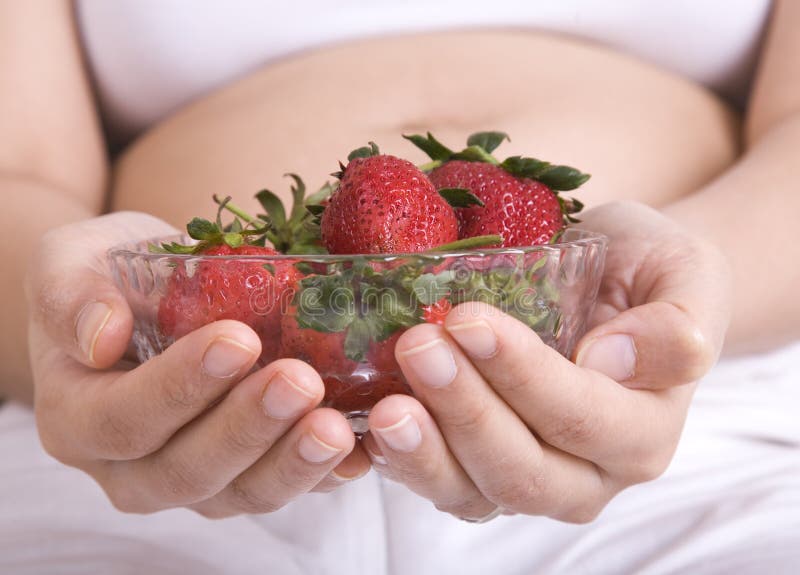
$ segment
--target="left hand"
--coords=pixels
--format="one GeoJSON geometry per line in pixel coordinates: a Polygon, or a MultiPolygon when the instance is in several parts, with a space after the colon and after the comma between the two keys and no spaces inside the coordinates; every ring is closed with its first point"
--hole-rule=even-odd
{"type": "Polygon", "coordinates": [[[393,395],[376,404],[370,416],[370,431],[362,441],[380,473],[401,482],[440,508],[462,518],[478,519],[502,511],[546,516],[569,522],[589,522],[625,487],[656,478],[666,469],[677,446],[696,381],[710,369],[719,355],[730,312],[727,262],[715,248],[690,234],[652,209],[633,203],[612,203],[584,213],[582,227],[606,234],[611,242],[599,298],[589,330],[578,344],[573,363],[545,345],[527,326],[483,303],[466,303],[451,311],[443,326],[424,324],[409,330],[397,342],[397,358],[417,398],[393,395]]]}

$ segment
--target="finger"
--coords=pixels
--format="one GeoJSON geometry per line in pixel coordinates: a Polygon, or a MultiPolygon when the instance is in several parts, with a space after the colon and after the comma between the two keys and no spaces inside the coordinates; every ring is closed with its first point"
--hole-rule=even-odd
{"type": "Polygon", "coordinates": [[[158,451],[141,459],[117,463],[113,471],[131,485],[124,497],[147,510],[155,510],[194,503],[212,497],[264,455],[298,420],[320,402],[324,394],[324,386],[318,374],[309,365],[297,360],[283,358],[252,374],[237,384],[225,398],[210,410],[182,428],[158,451]]]}
{"type": "Polygon", "coordinates": [[[249,371],[260,354],[261,346],[260,339],[247,325],[230,320],[223,320],[205,326],[181,338],[161,354],[128,372],[108,372],[98,373],[67,358],[53,362],[52,372],[45,373],[42,392],[37,393],[37,415],[47,420],[43,442],[58,445],[56,451],[66,458],[71,454],[79,458],[119,460],[138,459],[161,448],[174,433],[203,412],[229,390],[231,386],[249,371]],[[74,386],[61,385],[64,380],[75,382],[74,386]]]}
{"type": "Polygon", "coordinates": [[[661,473],[671,458],[672,448],[682,429],[683,419],[673,417],[675,403],[688,403],[692,390],[688,388],[677,388],[660,392],[630,390],[599,373],[577,367],[541,341],[527,326],[485,304],[472,302],[458,307],[446,318],[445,327],[493,388],[543,441],[561,450],[591,461],[608,470],[622,470],[637,477],[650,478],[661,473]],[[631,429],[639,430],[635,436],[630,433],[631,429]],[[667,393],[670,397],[669,401],[663,401],[667,393]]]}
{"type": "Polygon", "coordinates": [[[578,344],[575,355],[577,364],[599,371],[628,386],[655,389],[696,381],[712,367],[719,355],[730,316],[730,271],[724,256],[713,246],[688,234],[668,219],[654,210],[639,205],[622,203],[609,207],[615,220],[627,222],[624,231],[614,235],[609,251],[599,303],[592,317],[592,328],[578,344]]]}
{"type": "Polygon", "coordinates": [[[269,513],[281,508],[294,498],[309,491],[322,481],[355,447],[355,437],[348,423],[339,412],[328,408],[318,408],[307,414],[271,449],[253,465],[237,477],[215,497],[192,506],[195,510],[208,517],[220,518],[243,513],[269,513]]]}
{"type": "Polygon", "coordinates": [[[107,257],[107,249],[132,238],[149,237],[176,232],[174,228],[146,214],[118,213],[62,227],[48,233],[41,240],[26,279],[26,292],[33,321],[31,352],[35,358],[52,346],[58,347],[80,362],[91,367],[108,368],[118,361],[126,351],[131,336],[133,323],[131,310],[113,280],[107,257]]]}
{"type": "Polygon", "coordinates": [[[594,462],[607,469],[632,466],[635,460],[652,469],[664,468],[672,451],[668,446],[679,436],[684,421],[673,416],[673,400],[663,401],[664,394],[669,394],[676,401],[688,402],[692,390],[688,388],[675,388],[661,392],[629,389],[600,373],[578,367],[549,347],[529,328],[517,320],[486,304],[470,301],[454,309],[445,320],[445,328],[492,387],[542,440],[559,449],[594,462]]]}
{"type": "Polygon", "coordinates": [[[414,392],[433,417],[453,454],[483,495],[494,504],[515,512],[546,515],[569,521],[578,521],[597,512],[609,498],[609,489],[600,470],[591,463],[538,442],[526,425],[492,389],[441,326],[424,323],[409,330],[397,341],[396,357],[414,392]]]}
{"type": "Polygon", "coordinates": [[[345,484],[359,479],[368,473],[371,468],[371,463],[369,457],[365,452],[362,446],[361,441],[354,446],[352,451],[321,481],[310,491],[314,492],[327,493],[345,484]]]}
{"type": "Polygon", "coordinates": [[[631,388],[661,389],[696,381],[706,374],[717,360],[718,348],[703,332],[684,310],[671,303],[659,301],[645,304],[626,310],[598,326],[586,334],[576,346],[575,361],[579,366],[600,372],[631,388]]]}
{"type": "Polygon", "coordinates": [[[378,466],[383,474],[405,485],[413,491],[432,502],[438,509],[463,518],[481,518],[492,512],[497,506],[485,498],[458,462],[450,450],[432,418],[417,400],[409,396],[395,395],[383,399],[373,407],[369,417],[370,431],[367,445],[383,464],[378,466]]]}

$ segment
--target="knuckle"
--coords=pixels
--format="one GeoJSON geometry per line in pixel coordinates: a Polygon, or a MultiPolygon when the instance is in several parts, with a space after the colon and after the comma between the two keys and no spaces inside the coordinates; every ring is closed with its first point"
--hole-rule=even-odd
{"type": "Polygon", "coordinates": [[[246,485],[240,477],[236,477],[230,484],[230,496],[232,505],[241,512],[252,514],[272,513],[280,509],[283,505],[271,499],[268,499],[256,493],[246,485]]]}
{"type": "Polygon", "coordinates": [[[686,359],[686,379],[693,381],[700,379],[712,368],[716,361],[717,357],[716,351],[714,347],[696,326],[692,325],[684,328],[681,334],[681,348],[686,359]]]}
{"type": "Polygon", "coordinates": [[[381,470],[382,474],[386,476],[410,486],[428,486],[435,482],[435,478],[443,476],[446,472],[446,466],[450,464],[445,459],[436,457],[416,457],[405,454],[397,454],[388,469],[381,470]]]}
{"type": "Polygon", "coordinates": [[[694,321],[690,317],[686,311],[674,304],[660,301],[666,308],[667,316],[672,327],[671,345],[674,352],[681,360],[681,379],[687,381],[695,381],[701,378],[713,367],[717,359],[717,347],[711,339],[707,337],[694,321]]]}
{"type": "Polygon", "coordinates": [[[308,464],[303,461],[293,461],[293,462],[275,467],[273,476],[276,483],[276,487],[279,493],[294,494],[303,490],[306,486],[309,488],[320,481],[327,473],[327,467],[323,468],[318,467],[321,464],[308,464]]]}
{"type": "Polygon", "coordinates": [[[440,410],[436,415],[437,423],[460,435],[470,435],[478,433],[486,427],[492,416],[492,409],[489,397],[482,395],[464,402],[455,409],[440,410]]]}
{"type": "Polygon", "coordinates": [[[553,420],[547,428],[547,441],[555,445],[584,445],[593,441],[599,434],[596,412],[592,410],[584,403],[578,403],[570,408],[568,413],[559,413],[557,418],[553,420]]]}
{"type": "Polygon", "coordinates": [[[57,277],[40,272],[34,275],[30,274],[26,281],[26,291],[32,315],[47,324],[51,323],[49,319],[63,316],[63,310],[68,309],[69,302],[65,297],[63,282],[57,277]]]}
{"type": "Polygon", "coordinates": [[[227,452],[241,454],[249,454],[262,451],[268,447],[268,443],[263,436],[248,426],[245,421],[245,416],[239,413],[234,413],[225,417],[222,424],[221,439],[227,452]]]}
{"type": "Polygon", "coordinates": [[[505,372],[504,376],[496,381],[492,381],[492,387],[506,395],[515,396],[525,392],[536,383],[531,381],[531,373],[536,371],[531,361],[521,361],[506,354],[503,357],[503,365],[505,372]]]}
{"type": "Polygon", "coordinates": [[[546,481],[541,474],[533,474],[525,480],[512,481],[506,480],[490,485],[483,489],[484,496],[495,504],[511,511],[520,511],[530,513],[531,509],[538,509],[547,490],[546,481]]]}
{"type": "Polygon", "coordinates": [[[91,431],[91,442],[106,458],[128,460],[141,458],[146,455],[152,450],[147,433],[143,430],[133,428],[121,418],[106,412],[101,414],[94,430],[91,431]]]}
{"type": "Polygon", "coordinates": [[[161,370],[165,375],[163,380],[162,393],[162,398],[165,408],[171,412],[181,412],[192,409],[197,406],[202,397],[202,387],[199,382],[185,372],[178,370],[161,370]]]}
{"type": "Polygon", "coordinates": [[[161,497],[173,504],[183,504],[192,503],[206,498],[212,493],[212,489],[204,475],[201,469],[189,462],[174,459],[167,462],[159,463],[160,484],[156,487],[161,497]]]}

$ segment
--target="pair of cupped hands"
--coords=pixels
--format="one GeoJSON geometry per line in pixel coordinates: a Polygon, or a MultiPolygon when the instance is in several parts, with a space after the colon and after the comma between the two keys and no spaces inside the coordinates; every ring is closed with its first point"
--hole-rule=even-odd
{"type": "Polygon", "coordinates": [[[730,312],[728,268],[720,252],[650,208],[632,203],[610,203],[584,213],[582,227],[608,235],[610,246],[597,307],[571,361],[547,346],[525,325],[485,304],[467,303],[451,311],[443,325],[423,324],[406,331],[397,344],[397,359],[416,396],[390,396],[377,403],[369,417],[370,432],[357,441],[344,417],[335,410],[317,407],[325,392],[319,374],[300,360],[282,359],[252,372],[260,351],[259,337],[243,323],[221,320],[186,335],[159,356],[137,367],[127,361],[133,325],[132,312],[111,278],[105,252],[117,243],[175,233],[166,223],[141,213],[116,213],[53,230],[42,239],[26,282],[31,315],[29,334],[38,428],[44,447],[54,457],[91,475],[121,511],[145,513],[185,506],[211,518],[275,511],[308,491],[330,491],[374,469],[430,500],[439,510],[476,521],[503,512],[546,516],[569,522],[590,522],[622,488],[656,478],[666,469],[677,446],[696,381],[711,368],[719,355],[730,312]]]}

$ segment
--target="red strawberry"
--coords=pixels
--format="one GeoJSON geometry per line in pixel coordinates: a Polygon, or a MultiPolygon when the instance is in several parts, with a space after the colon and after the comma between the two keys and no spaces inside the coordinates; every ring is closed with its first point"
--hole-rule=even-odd
{"type": "Polygon", "coordinates": [[[190,260],[177,262],[174,273],[169,278],[165,293],[159,304],[157,319],[160,333],[167,338],[176,339],[210,322],[225,319],[233,319],[247,324],[260,336],[262,343],[261,363],[273,360],[277,354],[280,342],[280,317],[292,299],[299,273],[290,260],[264,260],[265,257],[280,255],[278,250],[263,246],[267,238],[282,251],[301,253],[321,251],[318,235],[309,225],[312,215],[306,211],[303,203],[305,188],[301,178],[291,175],[294,181],[292,189],[294,206],[288,218],[279,197],[264,189],[257,196],[267,214],[254,218],[230,202],[230,198],[221,200],[213,196],[219,206],[216,222],[195,218],[187,225],[187,232],[197,243],[185,246],[174,242],[151,247],[154,251],[199,256],[190,260]],[[222,226],[221,215],[224,208],[237,216],[229,226],[222,226]]]}
{"type": "Polygon", "coordinates": [[[375,373],[365,372],[365,373],[343,378],[331,376],[323,378],[326,391],[322,406],[335,408],[347,414],[368,412],[378,401],[390,395],[401,394],[411,395],[411,390],[400,373],[375,373]]]}
{"type": "Polygon", "coordinates": [[[429,177],[438,190],[461,188],[468,190],[484,204],[480,207],[470,206],[457,209],[460,239],[489,234],[502,235],[504,247],[537,245],[547,243],[561,231],[567,222],[575,220],[569,214],[579,211],[583,205],[576,200],[560,198],[558,191],[575,189],[590,177],[568,166],[555,166],[533,158],[511,157],[501,163],[490,154],[508,136],[499,132],[487,132],[470,135],[467,148],[457,154],[442,145],[432,135],[407,137],[434,159],[429,177]]]}
{"type": "MultiPolygon", "coordinates": [[[[292,296],[297,273],[289,262],[280,262],[267,269],[264,261],[231,259],[227,260],[202,259],[192,271],[179,264],[169,280],[166,293],[160,303],[158,311],[158,325],[163,335],[176,339],[204,325],[217,320],[230,319],[240,321],[253,328],[262,340],[262,361],[271,361],[276,355],[280,338],[280,323],[281,309],[286,307],[292,296]]],[[[278,253],[272,248],[248,245],[234,248],[224,244],[210,247],[197,254],[205,256],[271,256],[278,253]]]]}
{"type": "Polygon", "coordinates": [[[283,317],[280,356],[300,359],[307,362],[319,372],[325,385],[325,394],[322,405],[332,407],[346,413],[367,411],[382,398],[395,393],[410,393],[394,360],[394,346],[400,334],[395,335],[384,341],[371,344],[365,362],[357,362],[347,358],[344,351],[346,332],[323,332],[301,327],[297,321],[296,310],[292,309],[283,317]]]}
{"type": "MultiPolygon", "coordinates": [[[[395,358],[395,350],[396,344],[399,338],[405,330],[400,330],[385,340],[378,342],[373,342],[367,354],[367,362],[371,364],[377,372],[384,374],[391,373],[400,374],[401,370],[395,358]]],[[[424,322],[443,325],[446,316],[453,307],[449,300],[444,298],[431,305],[422,306],[422,318],[424,322]]]]}
{"type": "Polygon", "coordinates": [[[408,161],[389,155],[378,155],[377,145],[370,148],[363,148],[350,155],[350,162],[344,170],[338,190],[333,194],[321,217],[321,229],[322,241],[330,253],[338,254],[419,252],[457,240],[458,233],[456,216],[450,205],[438,194],[426,175],[408,161]]]}
{"type": "Polygon", "coordinates": [[[400,369],[395,358],[395,349],[397,341],[402,333],[398,331],[388,338],[382,341],[372,343],[367,354],[367,362],[374,367],[375,371],[382,374],[400,374],[400,369]]]}
{"type": "Polygon", "coordinates": [[[515,177],[499,166],[481,162],[472,162],[452,160],[431,171],[430,178],[437,188],[466,188],[483,201],[485,207],[470,207],[457,210],[460,237],[469,237],[488,234],[499,234],[504,238],[503,247],[536,245],[546,243],[564,227],[562,209],[557,197],[546,185],[531,179],[515,177]]]}
{"type": "Polygon", "coordinates": [[[344,352],[344,346],[345,332],[324,332],[302,327],[298,324],[296,308],[291,307],[281,320],[281,334],[280,357],[286,357],[300,359],[308,363],[318,371],[323,378],[332,375],[339,376],[352,373],[357,366],[357,362],[347,358],[344,352]]]}
{"type": "Polygon", "coordinates": [[[424,306],[423,311],[423,318],[425,322],[443,325],[445,318],[452,308],[451,302],[447,298],[443,298],[432,305],[424,306]]]}

